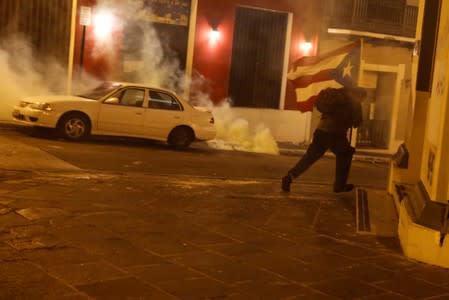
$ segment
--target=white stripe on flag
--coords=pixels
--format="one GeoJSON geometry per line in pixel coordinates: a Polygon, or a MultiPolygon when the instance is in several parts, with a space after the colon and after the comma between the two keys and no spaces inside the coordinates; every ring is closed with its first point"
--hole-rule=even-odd
{"type": "Polygon", "coordinates": [[[319,92],[324,89],[329,88],[340,88],[343,86],[334,80],[329,80],[327,81],[317,82],[310,85],[304,88],[298,88],[295,90],[296,94],[296,98],[297,102],[302,102],[308,100],[310,97],[318,95],[319,92]]]}
{"type": "Polygon", "coordinates": [[[318,63],[318,64],[302,66],[298,66],[295,70],[293,70],[289,73],[288,73],[287,77],[289,80],[293,80],[301,76],[303,76],[312,75],[317,73],[322,70],[335,69],[343,60],[348,54],[349,53],[344,53],[336,56],[332,56],[318,63]]]}

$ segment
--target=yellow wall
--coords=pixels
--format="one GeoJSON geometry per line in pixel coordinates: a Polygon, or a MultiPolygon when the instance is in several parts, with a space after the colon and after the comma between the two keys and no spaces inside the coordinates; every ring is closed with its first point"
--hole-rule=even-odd
{"type": "Polygon", "coordinates": [[[449,127],[447,106],[448,98],[449,74],[448,75],[449,64],[449,1],[442,1],[442,7],[441,12],[434,72],[433,79],[431,97],[429,102],[429,106],[424,143],[422,160],[421,179],[425,186],[428,194],[431,199],[439,201],[446,201],[448,194],[448,173],[449,145],[448,128],[449,127]]]}

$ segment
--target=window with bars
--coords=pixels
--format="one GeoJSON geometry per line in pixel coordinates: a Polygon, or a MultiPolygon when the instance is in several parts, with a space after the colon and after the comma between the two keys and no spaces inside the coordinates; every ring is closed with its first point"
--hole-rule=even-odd
{"type": "Polygon", "coordinates": [[[67,63],[70,38],[70,26],[72,7],[72,0],[0,0],[0,39],[5,41],[8,37],[19,33],[29,40],[37,57],[50,57],[54,58],[60,63],[64,65],[67,63]]]}
{"type": "Polygon", "coordinates": [[[245,7],[237,7],[234,29],[231,68],[229,86],[229,94],[233,101],[235,106],[244,107],[271,108],[278,108],[281,94],[282,78],[288,18],[288,13],[245,7]]]}

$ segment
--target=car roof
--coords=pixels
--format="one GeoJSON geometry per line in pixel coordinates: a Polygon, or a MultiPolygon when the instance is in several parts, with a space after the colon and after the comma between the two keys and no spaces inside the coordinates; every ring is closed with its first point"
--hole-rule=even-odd
{"type": "Polygon", "coordinates": [[[155,90],[165,91],[176,95],[177,94],[173,91],[169,89],[158,87],[153,86],[139,83],[135,83],[118,81],[107,81],[112,84],[116,84],[120,85],[124,87],[132,86],[146,88],[157,89],[155,90]]]}

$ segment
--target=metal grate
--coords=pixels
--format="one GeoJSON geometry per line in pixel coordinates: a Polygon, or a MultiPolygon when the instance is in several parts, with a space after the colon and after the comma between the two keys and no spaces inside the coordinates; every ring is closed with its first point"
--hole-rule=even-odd
{"type": "Polygon", "coordinates": [[[388,148],[389,130],[389,122],[386,120],[367,120],[362,123],[357,132],[357,145],[360,146],[376,147],[383,148],[388,148]]]}
{"type": "Polygon", "coordinates": [[[357,188],[356,193],[356,203],[357,227],[357,231],[360,232],[371,232],[371,227],[369,214],[368,201],[367,193],[365,189],[361,188],[357,188]]]}

